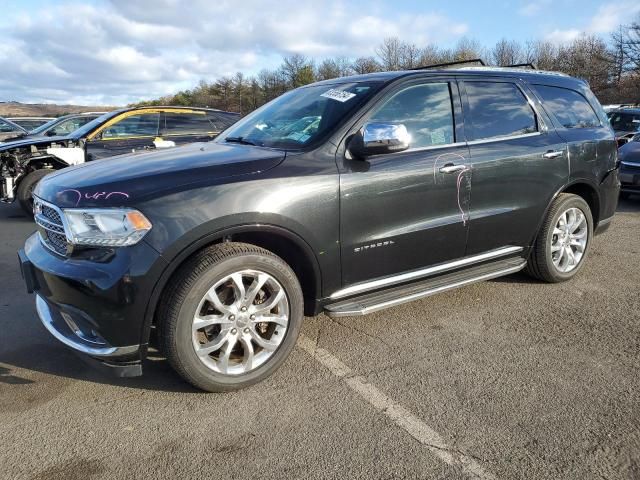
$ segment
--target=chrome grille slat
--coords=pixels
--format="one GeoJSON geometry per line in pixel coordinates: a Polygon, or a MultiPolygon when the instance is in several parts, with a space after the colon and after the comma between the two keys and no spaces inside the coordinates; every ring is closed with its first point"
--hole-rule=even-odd
{"type": "Polygon", "coordinates": [[[46,203],[34,196],[34,211],[37,212],[34,216],[34,220],[40,228],[40,239],[44,246],[59,255],[66,256],[68,252],[68,244],[60,211],[54,206],[46,203]]]}

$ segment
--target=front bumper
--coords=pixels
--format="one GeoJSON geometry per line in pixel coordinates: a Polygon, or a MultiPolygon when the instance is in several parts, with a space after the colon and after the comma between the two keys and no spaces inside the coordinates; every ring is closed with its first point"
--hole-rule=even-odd
{"type": "Polygon", "coordinates": [[[118,376],[136,376],[142,374],[142,361],[146,355],[147,339],[143,338],[145,313],[152,290],[164,266],[164,262],[156,251],[143,242],[131,247],[87,252],[81,257],[62,257],[53,253],[41,244],[38,235],[34,234],[26,240],[24,251],[18,253],[22,273],[28,291],[36,293],[36,305],[39,318],[47,330],[62,343],[92,360],[97,360],[99,366],[118,376]]]}

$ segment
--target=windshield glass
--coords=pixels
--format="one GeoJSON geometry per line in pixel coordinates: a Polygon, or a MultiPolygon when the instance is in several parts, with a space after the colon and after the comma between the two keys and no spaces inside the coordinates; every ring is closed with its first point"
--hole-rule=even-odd
{"type": "Polygon", "coordinates": [[[614,130],[619,131],[629,131],[631,132],[640,131],[640,113],[622,112],[611,112],[609,115],[610,122],[614,130]]]}
{"type": "Polygon", "coordinates": [[[59,118],[56,118],[34,129],[29,131],[29,134],[33,135],[37,135],[45,131],[50,127],[61,121],[63,117],[59,118]]]}
{"type": "Polygon", "coordinates": [[[239,121],[227,130],[218,138],[217,142],[237,142],[254,144],[260,146],[287,149],[297,149],[304,148],[323,139],[352,111],[364,103],[381,86],[380,82],[351,82],[310,86],[297,89],[280,96],[239,121]]]}
{"type": "Polygon", "coordinates": [[[97,127],[101,125],[108,120],[120,112],[121,111],[114,111],[106,113],[87,123],[73,132],[74,137],[80,138],[85,136],[97,127]]]}

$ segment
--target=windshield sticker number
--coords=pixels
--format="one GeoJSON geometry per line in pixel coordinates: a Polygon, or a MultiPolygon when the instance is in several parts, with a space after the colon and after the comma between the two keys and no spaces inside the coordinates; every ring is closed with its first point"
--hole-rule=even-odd
{"type": "Polygon", "coordinates": [[[329,98],[343,103],[351,99],[357,95],[350,92],[333,89],[331,89],[326,92],[320,95],[323,97],[329,98]]]}

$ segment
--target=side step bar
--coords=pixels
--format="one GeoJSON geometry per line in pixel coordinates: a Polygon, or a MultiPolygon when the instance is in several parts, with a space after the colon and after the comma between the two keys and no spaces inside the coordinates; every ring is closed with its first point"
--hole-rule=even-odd
{"type": "Polygon", "coordinates": [[[436,294],[474,283],[499,277],[520,271],[526,266],[526,261],[522,258],[512,258],[486,264],[414,283],[380,291],[341,301],[325,306],[325,312],[329,317],[360,316],[436,294]]]}

